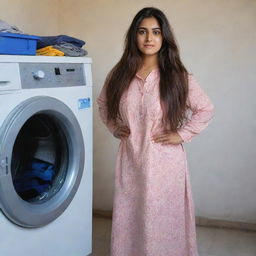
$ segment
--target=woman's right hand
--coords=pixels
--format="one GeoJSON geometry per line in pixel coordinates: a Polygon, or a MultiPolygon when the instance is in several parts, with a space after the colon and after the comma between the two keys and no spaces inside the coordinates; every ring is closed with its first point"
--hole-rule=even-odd
{"type": "Polygon", "coordinates": [[[114,132],[113,134],[116,138],[121,139],[126,139],[130,134],[130,129],[126,126],[121,126],[123,127],[118,127],[114,132]]]}

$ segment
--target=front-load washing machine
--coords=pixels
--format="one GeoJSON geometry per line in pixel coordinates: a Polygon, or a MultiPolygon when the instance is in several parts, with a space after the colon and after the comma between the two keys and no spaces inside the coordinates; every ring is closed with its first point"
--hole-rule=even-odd
{"type": "Polygon", "coordinates": [[[92,234],[92,92],[91,59],[86,57],[77,58],[67,57],[21,56],[12,56],[2,55],[0,59],[0,209],[0,256],[36,255],[41,256],[85,256],[91,254],[92,234]]]}

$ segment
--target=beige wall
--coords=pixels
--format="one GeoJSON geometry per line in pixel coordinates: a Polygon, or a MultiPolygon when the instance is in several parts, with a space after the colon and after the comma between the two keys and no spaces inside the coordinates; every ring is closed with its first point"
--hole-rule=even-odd
{"type": "Polygon", "coordinates": [[[40,35],[56,35],[58,32],[58,28],[59,24],[58,19],[58,15],[60,8],[58,4],[58,0],[42,0],[38,1],[32,0],[0,0],[0,19],[3,20],[12,25],[16,25],[20,30],[24,31],[24,33],[40,35]]]}
{"type": "MultiPolygon", "coordinates": [[[[215,104],[215,118],[209,128],[187,145],[188,160],[197,216],[201,216],[220,219],[245,221],[256,223],[256,185],[255,159],[256,153],[255,141],[256,91],[255,65],[256,55],[255,47],[256,43],[256,1],[252,0],[213,1],[207,0],[159,0],[155,1],[131,0],[43,0],[39,1],[29,0],[17,0],[7,1],[0,0],[0,18],[10,23],[15,24],[27,33],[44,35],[65,34],[83,39],[87,42],[86,48],[93,59],[94,98],[98,95],[107,73],[118,60],[122,53],[124,35],[132,19],[137,11],[146,6],[153,6],[158,7],[166,13],[175,32],[180,46],[182,58],[189,71],[193,73],[215,104]]],[[[115,156],[119,142],[110,135],[100,121],[97,110],[95,105],[94,116],[94,208],[108,210],[112,209],[115,156]]]]}
{"type": "MultiPolygon", "coordinates": [[[[212,218],[256,222],[256,201],[254,196],[256,192],[255,179],[256,181],[255,162],[256,150],[254,144],[255,140],[253,132],[255,128],[254,116],[256,108],[254,97],[256,92],[255,85],[255,52],[256,2],[252,0],[215,1],[193,0],[176,1],[172,0],[143,1],[105,0],[90,1],[86,0],[61,0],[62,11],[60,15],[60,32],[65,33],[85,39],[87,43],[86,48],[93,60],[94,97],[98,95],[107,73],[120,57],[122,52],[124,35],[132,19],[137,11],[146,6],[156,6],[163,10],[169,18],[177,37],[181,50],[182,58],[189,71],[193,73],[214,102],[216,109],[215,118],[210,127],[191,143],[187,145],[188,157],[196,209],[196,215],[212,218]]],[[[119,142],[112,137],[101,123],[95,105],[94,120],[94,208],[108,211],[112,208],[115,156],[119,142]]]]}

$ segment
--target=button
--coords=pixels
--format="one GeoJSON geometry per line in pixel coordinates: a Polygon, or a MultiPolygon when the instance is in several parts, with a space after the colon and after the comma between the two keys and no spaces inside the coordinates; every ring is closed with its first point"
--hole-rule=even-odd
{"type": "Polygon", "coordinates": [[[34,71],[33,76],[34,78],[40,80],[38,79],[43,79],[45,77],[45,73],[41,70],[39,70],[35,72],[34,71]]]}
{"type": "Polygon", "coordinates": [[[55,75],[61,75],[60,70],[60,68],[55,68],[55,75]]]}

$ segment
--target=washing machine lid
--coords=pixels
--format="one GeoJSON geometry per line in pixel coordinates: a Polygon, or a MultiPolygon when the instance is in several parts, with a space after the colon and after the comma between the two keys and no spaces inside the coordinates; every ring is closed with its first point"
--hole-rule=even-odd
{"type": "Polygon", "coordinates": [[[1,127],[0,132],[0,205],[3,212],[11,221],[18,225],[25,227],[39,227],[47,224],[59,217],[70,204],[78,189],[84,168],[84,158],[85,152],[82,132],[78,121],[71,109],[61,101],[51,97],[44,96],[42,97],[34,97],[27,100],[18,105],[8,116],[1,127]],[[43,115],[53,120],[61,131],[63,138],[66,142],[67,150],[66,173],[65,178],[61,187],[57,193],[47,200],[31,203],[21,198],[14,187],[11,166],[15,141],[21,129],[28,120],[35,115],[43,115]]]}

